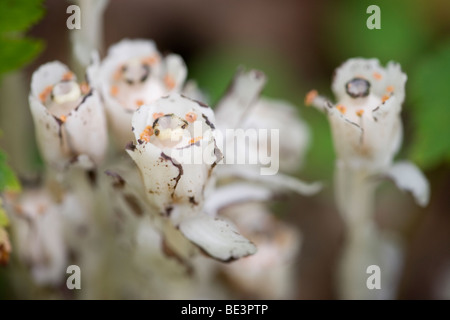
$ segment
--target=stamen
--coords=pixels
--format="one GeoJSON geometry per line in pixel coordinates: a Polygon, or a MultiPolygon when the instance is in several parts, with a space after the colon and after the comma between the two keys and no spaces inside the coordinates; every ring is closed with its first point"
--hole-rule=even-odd
{"type": "Polygon", "coordinates": [[[358,117],[362,117],[364,113],[364,110],[362,109],[360,109],[356,111],[356,114],[358,117]]]}
{"type": "Polygon", "coordinates": [[[305,100],[304,102],[306,106],[310,106],[313,102],[314,100],[318,95],[318,91],[316,90],[312,90],[308,92],[305,98],[305,100]]]}
{"type": "Polygon", "coordinates": [[[140,135],[140,140],[142,140],[146,142],[150,142],[150,138],[153,134],[154,132],[152,126],[148,125],[150,126],[146,126],[142,133],[140,135]]]}
{"type": "Polygon", "coordinates": [[[169,90],[172,90],[175,86],[175,80],[170,75],[166,75],[164,79],[164,82],[166,86],[169,90]]]}
{"type": "Polygon", "coordinates": [[[83,95],[87,94],[89,92],[90,88],[87,82],[82,82],[80,85],[80,89],[83,95]]]}
{"type": "Polygon", "coordinates": [[[53,86],[49,85],[51,86],[47,86],[39,95],[39,98],[42,103],[44,103],[49,95],[52,91],[53,90],[53,86]]]}
{"type": "Polygon", "coordinates": [[[383,95],[382,99],[382,103],[386,102],[390,97],[389,95],[383,95]]]}
{"type": "Polygon", "coordinates": [[[190,140],[189,143],[190,144],[194,144],[199,141],[204,137],[200,136],[199,137],[195,137],[190,140]]]}
{"type": "Polygon", "coordinates": [[[394,92],[394,87],[391,85],[387,87],[386,90],[389,94],[390,93],[394,92]]]}
{"type": "Polygon", "coordinates": [[[337,105],[336,108],[343,114],[347,113],[346,112],[346,107],[342,105],[337,105]]]}
{"type": "Polygon", "coordinates": [[[158,57],[156,55],[152,55],[154,56],[147,57],[141,60],[143,64],[146,64],[151,66],[155,64],[158,60],[158,57]]]}
{"type": "Polygon", "coordinates": [[[67,116],[63,115],[62,115],[58,118],[63,122],[61,123],[65,123],[67,119],[67,116]]]}
{"type": "Polygon", "coordinates": [[[113,85],[114,86],[111,86],[110,90],[110,94],[115,97],[118,94],[119,90],[117,86],[113,85]]]}
{"type": "Polygon", "coordinates": [[[380,73],[376,72],[375,73],[374,71],[373,76],[376,80],[381,80],[382,79],[382,75],[380,73]]]}
{"type": "Polygon", "coordinates": [[[64,81],[68,81],[73,79],[74,77],[74,76],[73,72],[70,71],[66,72],[64,75],[63,73],[62,80],[64,81]]]}
{"type": "Polygon", "coordinates": [[[187,121],[192,123],[193,122],[197,119],[197,114],[193,112],[188,112],[185,116],[185,118],[187,121]]]}
{"type": "Polygon", "coordinates": [[[153,113],[153,115],[152,115],[154,120],[155,120],[165,115],[163,114],[165,113],[158,112],[160,113],[153,113]]]}

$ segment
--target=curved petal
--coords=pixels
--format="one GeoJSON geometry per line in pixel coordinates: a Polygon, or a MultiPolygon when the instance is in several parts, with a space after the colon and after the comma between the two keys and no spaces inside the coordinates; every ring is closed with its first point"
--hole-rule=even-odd
{"type": "Polygon", "coordinates": [[[247,166],[242,167],[238,165],[221,165],[217,172],[218,178],[224,178],[235,177],[245,179],[245,180],[263,183],[269,188],[275,191],[282,192],[291,191],[302,195],[311,196],[322,190],[322,184],[319,182],[307,183],[305,182],[290,176],[278,173],[274,175],[261,175],[259,170],[252,170],[247,166]]]}
{"type": "Polygon", "coordinates": [[[102,106],[98,95],[96,91],[93,91],[90,95],[86,96],[82,103],[68,115],[63,127],[67,135],[67,141],[73,153],[77,155],[84,154],[90,157],[98,165],[103,159],[107,145],[107,137],[106,122],[102,106]]]}
{"type": "Polygon", "coordinates": [[[187,75],[187,68],[183,59],[179,55],[175,54],[169,54],[164,60],[165,64],[166,80],[166,85],[169,85],[171,91],[175,91],[177,92],[181,90],[186,79],[187,75]]]}
{"type": "Polygon", "coordinates": [[[210,216],[215,216],[219,210],[232,205],[245,202],[262,201],[266,201],[273,198],[274,192],[267,188],[247,183],[232,183],[218,188],[211,193],[205,201],[205,203],[203,211],[210,216]]]}
{"type": "Polygon", "coordinates": [[[430,192],[430,188],[429,183],[424,174],[413,163],[406,161],[402,161],[394,164],[386,173],[387,177],[391,178],[395,183],[399,189],[411,192],[415,199],[416,203],[423,207],[427,206],[429,202],[430,192]]]}
{"type": "Polygon", "coordinates": [[[215,111],[219,127],[225,129],[238,127],[244,116],[258,97],[264,86],[266,81],[266,76],[261,71],[253,70],[246,72],[240,68],[235,75],[226,93],[216,106],[215,111]]]}
{"type": "Polygon", "coordinates": [[[184,236],[201,248],[212,257],[222,261],[230,261],[244,257],[256,253],[256,247],[250,241],[239,234],[234,226],[229,222],[205,215],[201,215],[184,220],[179,224],[179,229],[183,234],[184,236]]]}
{"type": "MultiPolygon", "coordinates": [[[[64,64],[58,61],[52,61],[54,62],[49,62],[41,66],[33,73],[31,81],[31,95],[39,99],[39,95],[49,86],[51,86],[60,81],[66,73],[70,71],[68,67],[64,64]]],[[[72,76],[75,77],[75,75],[72,76]]]]}

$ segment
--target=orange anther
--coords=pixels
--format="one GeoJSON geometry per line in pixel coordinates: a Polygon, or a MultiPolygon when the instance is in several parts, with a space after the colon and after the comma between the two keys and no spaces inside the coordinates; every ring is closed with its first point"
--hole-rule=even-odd
{"type": "Polygon", "coordinates": [[[80,85],[80,89],[82,93],[83,94],[87,94],[89,92],[90,88],[87,82],[82,82],[80,85]]]}
{"type": "Polygon", "coordinates": [[[305,105],[308,106],[312,104],[314,100],[318,95],[318,94],[317,90],[312,90],[307,93],[307,94],[304,101],[305,105]]]}
{"type": "Polygon", "coordinates": [[[382,75],[380,73],[376,72],[375,73],[374,71],[373,76],[376,80],[381,80],[382,79],[382,75]]]}
{"type": "Polygon", "coordinates": [[[63,115],[62,115],[58,118],[64,123],[65,123],[67,119],[67,116],[63,115]]]}
{"type": "Polygon", "coordinates": [[[362,109],[360,109],[356,111],[356,115],[360,117],[362,117],[363,113],[364,115],[364,110],[362,109]]]}
{"type": "Polygon", "coordinates": [[[394,92],[394,87],[391,85],[387,87],[386,90],[389,94],[390,93],[394,92]]]}
{"type": "Polygon", "coordinates": [[[143,59],[142,58],[142,63],[146,64],[151,65],[155,64],[158,60],[158,57],[155,55],[147,57],[143,59]]]}
{"type": "Polygon", "coordinates": [[[111,86],[110,90],[110,94],[113,96],[117,96],[117,95],[119,91],[118,87],[114,85],[112,86],[111,86]]]}
{"type": "Polygon", "coordinates": [[[142,133],[140,135],[140,140],[147,142],[150,142],[150,137],[154,134],[152,126],[148,125],[150,126],[146,126],[142,133]]]}
{"type": "Polygon", "coordinates": [[[51,86],[47,86],[39,95],[39,98],[42,103],[44,103],[48,96],[51,92],[53,88],[53,86],[49,85],[51,86]]]}
{"type": "Polygon", "coordinates": [[[346,107],[342,105],[337,105],[336,108],[343,114],[347,113],[346,112],[346,107]]]}
{"type": "Polygon", "coordinates": [[[193,112],[188,112],[185,116],[185,118],[187,121],[192,123],[193,122],[197,119],[197,114],[193,112]]]}
{"type": "Polygon", "coordinates": [[[389,95],[385,95],[382,97],[382,101],[383,103],[389,99],[391,97],[389,95]]]}
{"type": "Polygon", "coordinates": [[[169,75],[166,75],[164,79],[164,82],[166,86],[169,90],[172,90],[175,86],[175,82],[174,78],[169,75]]]}
{"type": "Polygon", "coordinates": [[[144,101],[141,99],[137,99],[135,103],[136,103],[137,107],[139,107],[144,104],[144,101]]]}
{"type": "Polygon", "coordinates": [[[165,113],[158,112],[160,113],[153,113],[153,119],[155,119],[155,120],[165,115],[163,114],[165,113]]]}
{"type": "Polygon", "coordinates": [[[195,137],[190,140],[189,143],[190,144],[194,144],[202,139],[202,136],[198,136],[200,137],[195,137]]]}
{"type": "Polygon", "coordinates": [[[66,81],[71,80],[75,77],[74,76],[73,72],[69,71],[67,71],[67,72],[63,74],[62,79],[62,80],[66,81]]]}

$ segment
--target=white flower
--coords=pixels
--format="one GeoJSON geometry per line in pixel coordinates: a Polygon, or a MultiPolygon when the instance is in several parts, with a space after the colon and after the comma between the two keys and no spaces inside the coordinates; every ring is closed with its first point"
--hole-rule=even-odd
{"type": "Polygon", "coordinates": [[[305,195],[312,195],[321,190],[321,183],[315,183],[309,184],[290,176],[277,172],[281,165],[282,171],[292,171],[300,167],[309,138],[308,130],[299,118],[293,107],[287,103],[274,100],[260,99],[259,95],[265,85],[266,77],[261,71],[255,70],[245,71],[241,69],[236,74],[226,93],[220,101],[215,109],[218,129],[221,131],[224,141],[218,141],[219,145],[223,144],[224,160],[225,165],[219,166],[217,173],[219,179],[227,179],[231,177],[239,178],[254,182],[262,183],[266,188],[271,189],[272,193],[277,192],[293,191],[305,195]],[[237,130],[257,130],[264,129],[269,131],[263,136],[257,135],[257,144],[250,145],[244,140],[237,140],[237,153],[233,153],[235,140],[233,136],[237,130]],[[261,158],[261,154],[267,155],[270,151],[269,164],[259,163],[255,164],[237,164],[236,159],[232,158],[229,165],[229,152],[235,156],[241,154],[249,154],[249,160],[253,156],[261,158]]]}
{"type": "Polygon", "coordinates": [[[95,90],[91,90],[88,83],[78,84],[75,75],[62,63],[55,61],[43,65],[33,73],[29,101],[34,122],[38,146],[45,161],[53,167],[60,169],[66,168],[70,163],[82,160],[85,167],[90,168],[102,162],[107,145],[106,122],[99,96],[95,90]]]}
{"type": "Polygon", "coordinates": [[[141,106],[133,116],[132,125],[137,144],[129,147],[127,151],[136,163],[141,173],[147,197],[159,214],[168,218],[174,226],[178,228],[184,236],[214,257],[221,260],[235,259],[255,252],[255,246],[236,232],[234,227],[230,224],[215,218],[214,214],[208,215],[203,212],[204,200],[214,183],[212,171],[221,159],[221,152],[216,146],[214,135],[214,115],[211,109],[202,103],[183,97],[177,94],[172,94],[147,105],[141,106]]]}
{"type": "Polygon", "coordinates": [[[263,203],[248,202],[223,209],[221,214],[235,222],[243,234],[253,240],[258,248],[258,252],[253,255],[230,264],[219,266],[234,287],[238,287],[239,293],[260,299],[287,299],[292,298],[297,286],[295,279],[296,270],[294,269],[301,244],[301,236],[296,229],[275,218],[263,203]]]}
{"type": "MultiPolygon", "coordinates": [[[[363,170],[370,174],[378,174],[387,175],[395,180],[399,187],[406,190],[414,190],[413,194],[420,205],[427,205],[429,189],[428,183],[417,167],[410,163],[406,166],[401,166],[402,175],[398,174],[397,167],[392,165],[393,159],[401,146],[402,138],[401,107],[405,97],[405,84],[408,77],[402,72],[399,63],[389,62],[386,68],[381,67],[377,59],[365,59],[355,58],[347,61],[336,70],[332,88],[337,100],[336,105],[316,93],[318,92],[314,90],[308,93],[305,101],[307,105],[311,104],[328,115],[337,156],[337,165],[341,171],[341,175],[347,175],[345,171],[363,170]]],[[[348,190],[346,186],[342,185],[338,188],[343,191],[348,190]]]]}
{"type": "Polygon", "coordinates": [[[63,230],[63,217],[61,213],[61,205],[55,203],[49,193],[43,189],[25,191],[16,202],[10,203],[11,207],[9,211],[14,213],[11,216],[15,247],[21,260],[26,262],[30,266],[32,277],[36,283],[42,285],[58,285],[63,281],[66,268],[67,268],[67,250],[63,230]]]}
{"type": "Polygon", "coordinates": [[[147,40],[133,40],[125,39],[109,48],[107,56],[103,61],[98,75],[97,84],[101,91],[110,123],[117,143],[120,148],[124,147],[126,143],[132,139],[131,124],[131,119],[134,111],[142,105],[151,103],[163,96],[173,92],[181,92],[187,75],[187,71],[184,61],[179,55],[170,54],[163,58],[153,41],[147,40]]]}

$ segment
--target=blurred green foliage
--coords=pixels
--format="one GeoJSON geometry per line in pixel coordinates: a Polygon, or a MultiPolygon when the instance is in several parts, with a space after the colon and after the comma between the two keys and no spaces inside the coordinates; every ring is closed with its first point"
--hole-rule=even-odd
{"type": "Polygon", "coordinates": [[[12,71],[21,67],[32,60],[43,48],[43,43],[41,40],[33,39],[24,35],[29,28],[44,16],[43,0],[1,0],[0,5],[0,74],[7,72],[12,71]]]}
{"type": "Polygon", "coordinates": [[[434,53],[418,61],[409,78],[409,89],[412,112],[412,117],[415,130],[413,136],[413,142],[411,145],[411,158],[421,166],[425,168],[432,168],[444,162],[450,164],[450,91],[449,87],[450,83],[450,40],[434,53]]]}

